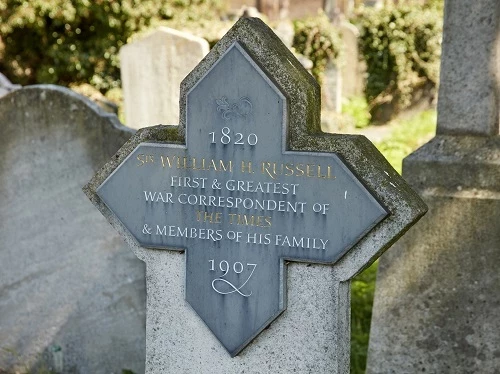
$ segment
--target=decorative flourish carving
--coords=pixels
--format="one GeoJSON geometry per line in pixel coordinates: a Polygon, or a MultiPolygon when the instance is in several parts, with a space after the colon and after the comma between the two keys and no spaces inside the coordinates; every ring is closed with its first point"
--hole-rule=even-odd
{"type": "Polygon", "coordinates": [[[239,117],[246,117],[252,112],[253,106],[249,98],[245,97],[241,97],[238,102],[231,104],[227,103],[227,99],[224,95],[221,99],[216,99],[217,107],[217,111],[221,112],[224,120],[230,120],[239,117]]]}
{"type": "MultiPolygon", "coordinates": [[[[220,294],[225,295],[235,293],[235,292],[239,294],[244,297],[250,297],[252,294],[252,292],[248,293],[243,293],[241,290],[249,281],[253,274],[258,264],[253,264],[247,263],[247,267],[251,267],[252,269],[247,279],[242,285],[238,287],[224,278],[227,273],[229,269],[229,266],[224,269],[221,267],[224,262],[227,266],[228,262],[226,261],[221,261],[220,266],[221,270],[225,272],[223,276],[215,279],[212,282],[212,286],[213,290],[220,294]],[[225,284],[231,288],[229,291],[221,290],[216,286],[216,282],[225,284]]],[[[235,273],[240,274],[243,270],[243,264],[239,262],[236,262],[233,267],[235,273]],[[236,264],[241,264],[240,271],[236,270],[236,264]]],[[[211,260],[212,264],[213,267],[213,260],[211,260]]]]}

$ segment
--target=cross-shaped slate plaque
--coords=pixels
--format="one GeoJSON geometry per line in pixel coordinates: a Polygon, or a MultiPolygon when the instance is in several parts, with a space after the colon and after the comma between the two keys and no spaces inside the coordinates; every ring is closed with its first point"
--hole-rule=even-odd
{"type": "Polygon", "coordinates": [[[351,277],[371,261],[426,210],[423,204],[371,146],[366,150],[346,140],[350,154],[332,151],[341,139],[308,136],[304,128],[298,129],[301,123],[311,121],[309,128],[315,128],[318,119],[317,86],[278,41],[278,50],[265,49],[268,37],[275,44],[275,37],[258,19],[240,21],[185,81],[181,90],[181,122],[178,136],[170,126],[151,130],[172,141],[137,134],[116,157],[87,187],[87,193],[115,225],[144,248],[185,251],[186,261],[185,297],[187,301],[233,357],[244,348],[286,308],[286,261],[344,265],[351,277]],[[356,265],[344,264],[349,253],[359,247],[364,240],[372,252],[365,255],[358,249],[356,265]],[[395,211],[390,208],[405,205],[406,217],[394,226],[395,211]],[[286,63],[279,72],[268,63],[282,58],[286,63]],[[377,248],[365,240],[379,234],[377,248]],[[384,192],[377,183],[383,183],[394,192],[384,192]],[[359,172],[349,158],[361,166],[359,172]]]}

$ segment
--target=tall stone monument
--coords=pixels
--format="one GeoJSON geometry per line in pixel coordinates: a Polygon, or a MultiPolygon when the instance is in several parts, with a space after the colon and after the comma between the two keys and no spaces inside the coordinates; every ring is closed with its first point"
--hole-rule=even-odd
{"type": "Polygon", "coordinates": [[[179,123],[179,86],[181,82],[209,51],[208,41],[190,34],[165,27],[160,27],[150,35],[123,46],[120,51],[121,72],[124,100],[126,126],[137,129],[147,126],[162,124],[175,125],[179,123]]]}
{"type": "Polygon", "coordinates": [[[89,373],[120,373],[123,368],[139,372],[144,370],[143,356],[145,347],[144,314],[145,297],[144,266],[128,251],[118,236],[89,202],[80,188],[95,172],[134,133],[119,123],[116,116],[104,112],[94,103],[68,89],[46,85],[21,88],[0,99],[0,369],[2,373],[28,372],[89,373]]]}
{"type": "Polygon", "coordinates": [[[447,0],[445,6],[444,35],[436,137],[404,160],[403,175],[424,198],[430,208],[428,215],[385,256],[381,259],[377,282],[369,349],[368,373],[497,373],[500,367],[500,282],[500,150],[499,123],[499,79],[500,3],[496,0],[447,0]]]}
{"type": "Polygon", "coordinates": [[[94,177],[83,190],[127,241],[136,255],[146,263],[148,297],[146,373],[287,373],[291,372],[342,373],[349,372],[350,298],[350,279],[371,263],[426,211],[426,206],[365,137],[323,134],[320,129],[320,87],[277,36],[259,18],[240,19],[181,84],[180,125],[151,127],[139,131],[94,177]]]}

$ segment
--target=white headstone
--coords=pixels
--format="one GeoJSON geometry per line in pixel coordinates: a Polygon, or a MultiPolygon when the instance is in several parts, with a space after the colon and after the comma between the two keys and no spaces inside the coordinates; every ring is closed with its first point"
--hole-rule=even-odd
{"type": "Polygon", "coordinates": [[[345,97],[359,96],[363,94],[363,82],[364,70],[359,58],[358,42],[359,32],[356,26],[348,22],[343,22],[339,26],[343,41],[344,49],[344,59],[341,71],[342,73],[342,95],[345,97]]]}
{"type": "Polygon", "coordinates": [[[293,44],[294,34],[294,30],[293,23],[289,20],[281,20],[277,25],[274,30],[274,31],[285,45],[289,48],[291,48],[293,44]]]}
{"type": "Polygon", "coordinates": [[[160,27],[155,32],[144,38],[125,45],[120,51],[122,85],[123,89],[126,125],[134,129],[161,124],[177,124],[179,120],[179,87],[182,80],[201,60],[209,52],[209,46],[206,40],[187,33],[164,27],[160,27]]]}
{"type": "Polygon", "coordinates": [[[364,2],[365,6],[371,7],[375,7],[375,8],[379,9],[383,8],[384,4],[383,0],[365,0],[364,2]]]}
{"type": "Polygon", "coordinates": [[[323,109],[328,111],[332,111],[336,113],[341,113],[342,95],[342,89],[343,83],[342,78],[342,74],[339,68],[333,64],[328,64],[324,74],[323,82],[322,87],[322,95],[323,109]]]}

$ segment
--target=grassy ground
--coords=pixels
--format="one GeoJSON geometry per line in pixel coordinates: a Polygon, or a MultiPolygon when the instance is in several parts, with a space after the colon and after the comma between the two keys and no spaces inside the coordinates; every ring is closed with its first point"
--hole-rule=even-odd
{"type": "MultiPolygon", "coordinates": [[[[367,352],[373,300],[377,268],[377,261],[354,279],[351,286],[352,295],[351,324],[351,374],[364,374],[366,366],[367,352]]],[[[426,110],[405,119],[397,119],[388,125],[393,129],[386,138],[376,144],[377,148],[381,151],[395,169],[400,173],[403,158],[432,138],[435,132],[436,124],[436,110],[426,110]]]]}

